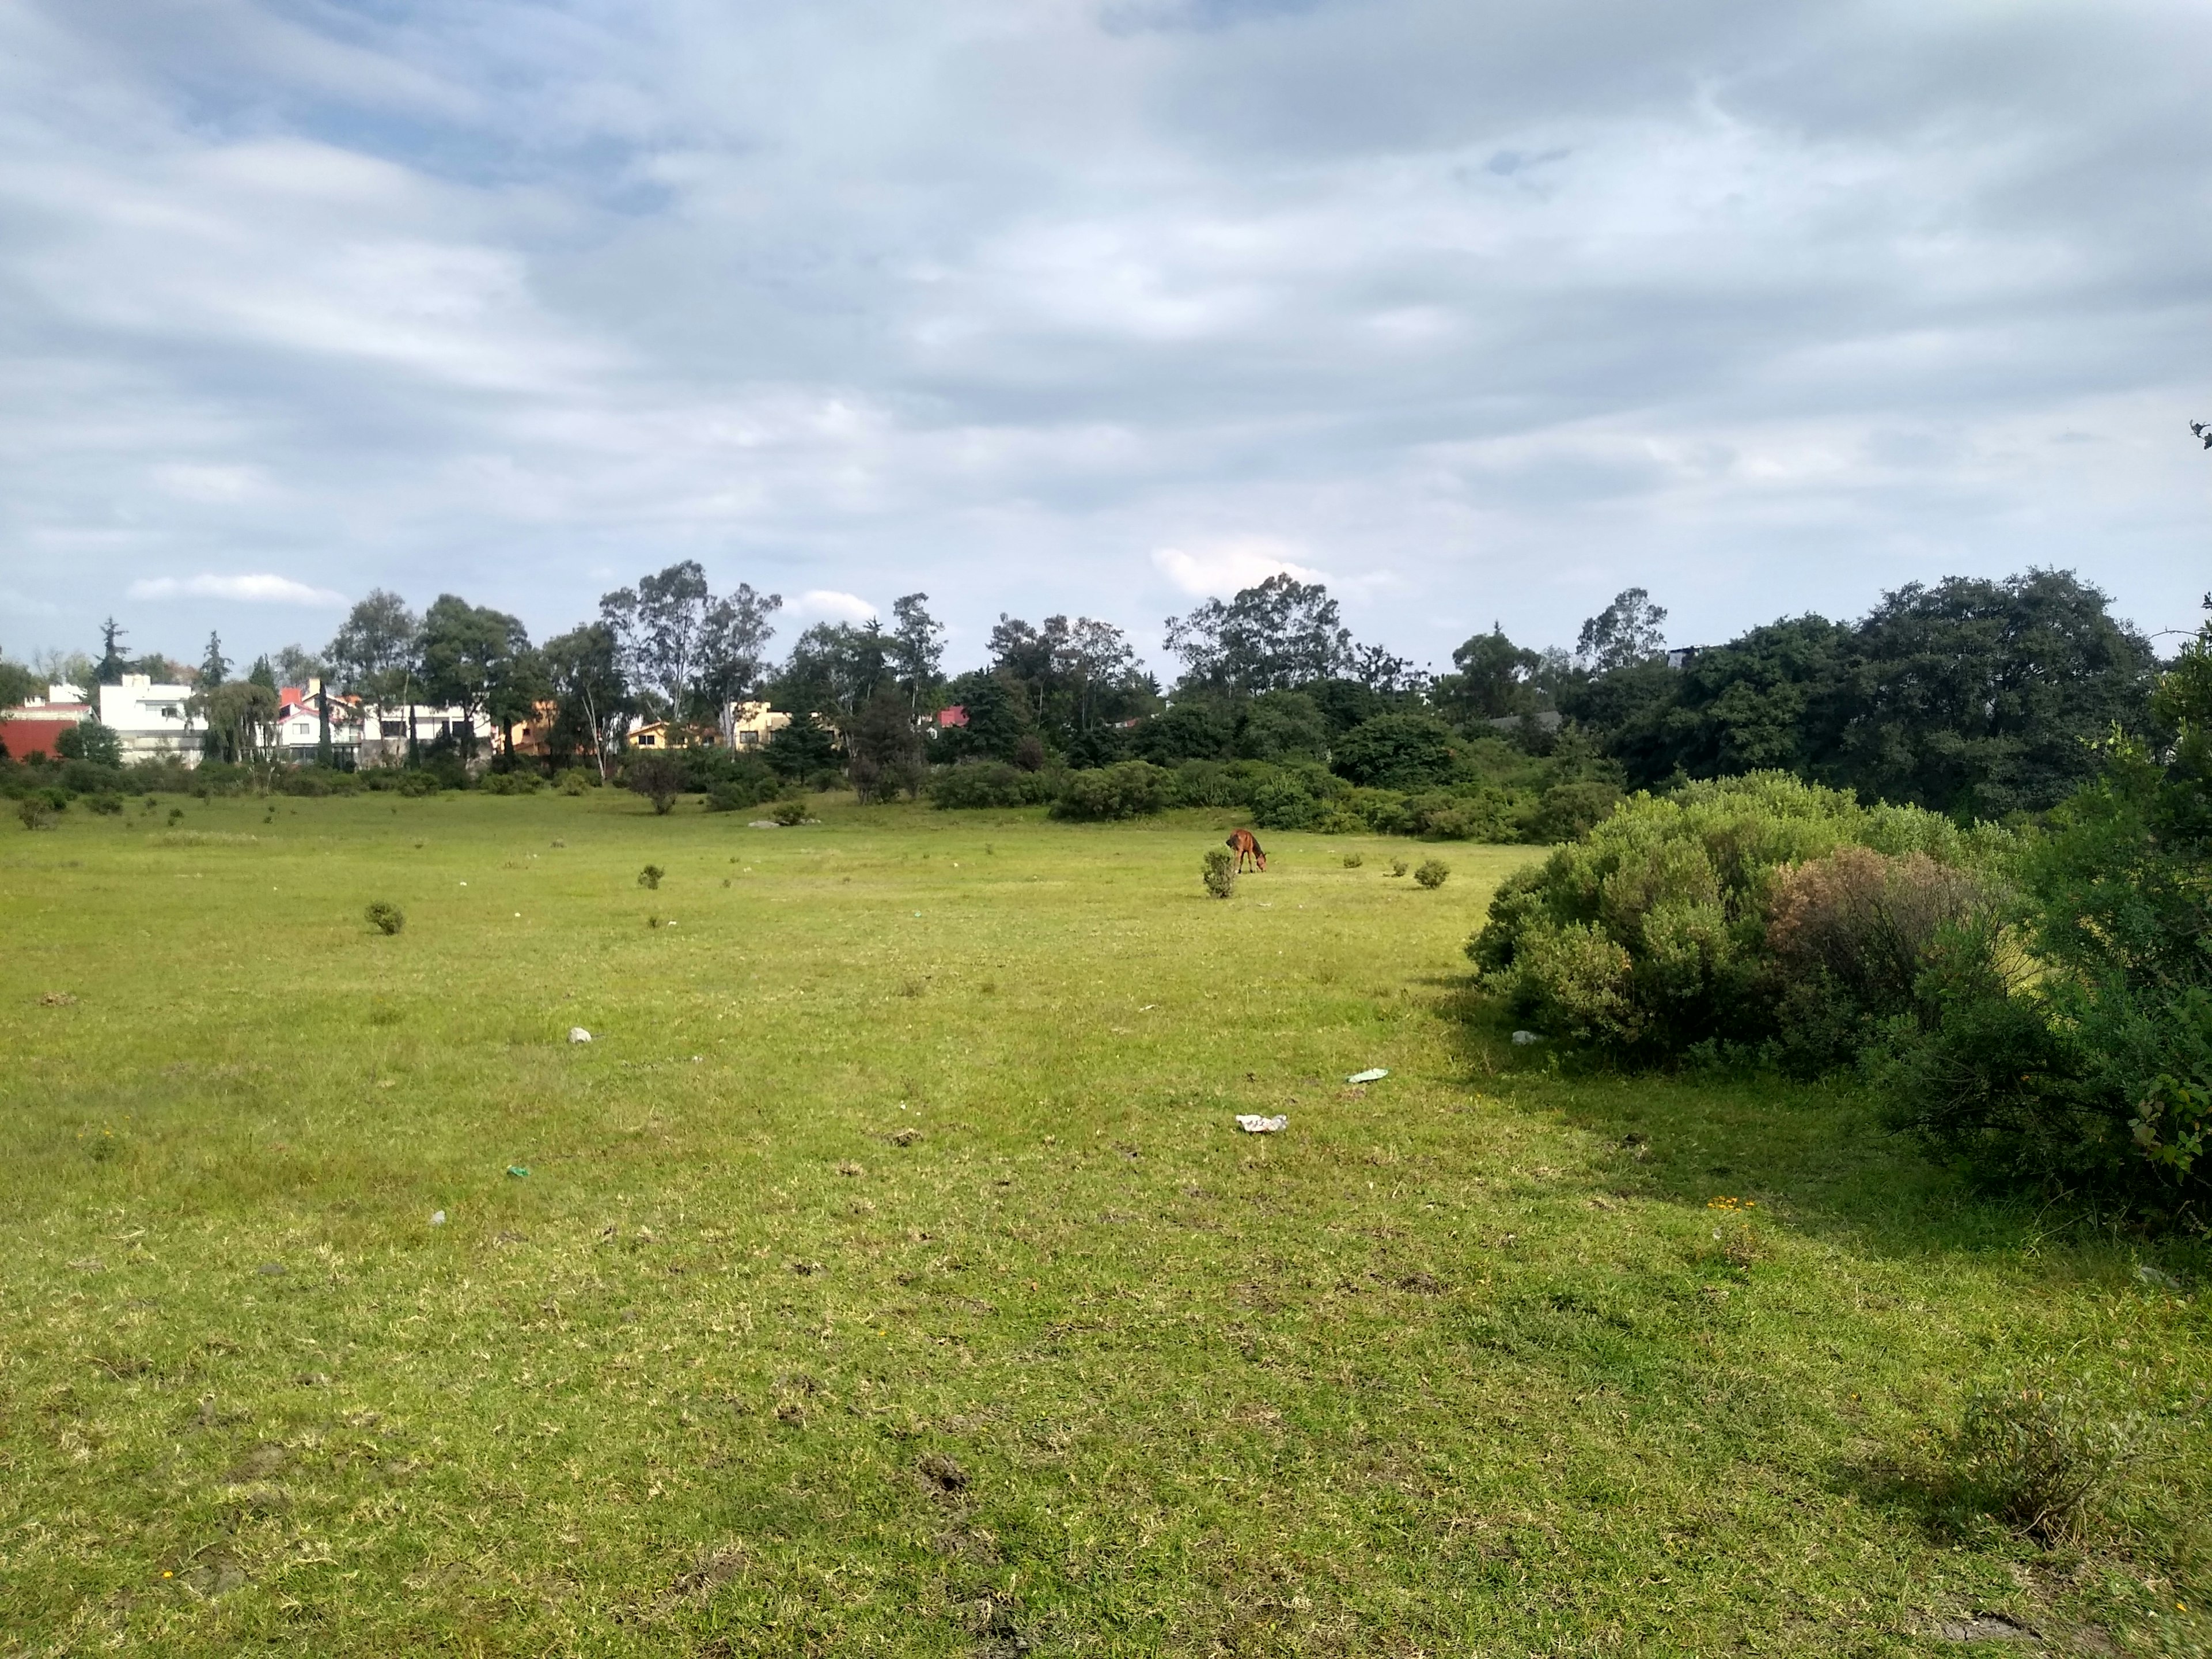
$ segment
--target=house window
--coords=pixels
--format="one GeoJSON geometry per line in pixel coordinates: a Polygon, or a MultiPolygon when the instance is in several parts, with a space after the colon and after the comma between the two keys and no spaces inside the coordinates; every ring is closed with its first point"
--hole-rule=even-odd
{"type": "Polygon", "coordinates": [[[407,730],[406,722],[403,720],[383,720],[379,722],[381,738],[394,738],[404,737],[407,730]]]}
{"type": "Polygon", "coordinates": [[[652,747],[657,745],[658,739],[653,736],[648,735],[641,737],[638,740],[639,747],[652,747]]]}
{"type": "Polygon", "coordinates": [[[760,743],[760,733],[755,731],[739,731],[737,735],[739,747],[757,747],[760,743]]]}

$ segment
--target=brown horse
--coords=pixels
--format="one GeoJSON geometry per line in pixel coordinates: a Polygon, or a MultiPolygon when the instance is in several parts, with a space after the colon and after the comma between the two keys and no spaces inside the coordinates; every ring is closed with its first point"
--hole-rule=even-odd
{"type": "Polygon", "coordinates": [[[1224,843],[1237,856],[1236,871],[1242,873],[1248,860],[1252,860],[1260,872],[1267,871],[1267,857],[1252,831],[1240,829],[1232,832],[1224,843]]]}

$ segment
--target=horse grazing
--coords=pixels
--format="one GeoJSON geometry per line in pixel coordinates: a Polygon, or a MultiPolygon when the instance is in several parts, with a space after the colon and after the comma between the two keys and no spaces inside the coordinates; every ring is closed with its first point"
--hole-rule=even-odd
{"type": "Polygon", "coordinates": [[[1231,832],[1224,844],[1237,855],[1236,871],[1242,873],[1248,860],[1252,861],[1260,872],[1267,871],[1267,857],[1253,832],[1241,829],[1231,832]]]}

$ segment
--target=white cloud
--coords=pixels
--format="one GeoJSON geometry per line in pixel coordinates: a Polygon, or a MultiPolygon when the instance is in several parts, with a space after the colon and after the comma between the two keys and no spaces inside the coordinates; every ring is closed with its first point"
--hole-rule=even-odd
{"type": "Polygon", "coordinates": [[[213,599],[236,603],[329,607],[344,605],[345,595],[270,573],[225,575],[204,574],[183,579],[167,577],[143,580],[130,584],[128,597],[143,600],[187,598],[213,599]]]}
{"type": "Polygon", "coordinates": [[[878,608],[856,595],[835,590],[817,589],[805,592],[790,607],[799,616],[835,619],[858,623],[880,615],[878,608]]]}
{"type": "Polygon", "coordinates": [[[1278,574],[1288,574],[1302,582],[1328,581],[1334,578],[1292,556],[1304,551],[1294,544],[1264,536],[1246,536],[1195,542],[1190,548],[1161,547],[1152,555],[1153,565],[1181,590],[1194,596],[1226,596],[1278,574]]]}

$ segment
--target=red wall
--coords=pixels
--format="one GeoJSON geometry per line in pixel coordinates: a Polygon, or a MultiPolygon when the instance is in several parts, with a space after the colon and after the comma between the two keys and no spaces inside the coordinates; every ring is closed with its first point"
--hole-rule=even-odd
{"type": "Polygon", "coordinates": [[[19,762],[38,755],[56,758],[55,744],[60,735],[79,725],[77,719],[40,719],[18,717],[0,720],[0,745],[4,745],[8,756],[19,762]]]}

